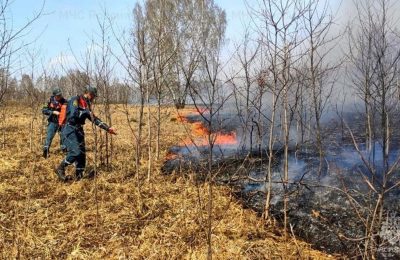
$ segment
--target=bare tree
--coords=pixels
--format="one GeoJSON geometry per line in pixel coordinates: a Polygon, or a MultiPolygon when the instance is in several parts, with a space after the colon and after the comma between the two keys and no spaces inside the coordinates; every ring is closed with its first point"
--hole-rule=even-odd
{"type": "MultiPolygon", "coordinates": [[[[146,101],[148,84],[151,76],[151,65],[150,58],[152,47],[149,40],[148,23],[145,14],[146,13],[141,4],[137,3],[133,10],[133,24],[128,38],[124,38],[124,34],[118,36],[114,27],[111,27],[113,34],[117,39],[118,45],[122,51],[122,55],[112,53],[127,74],[124,84],[124,88],[130,95],[125,97],[125,101],[124,105],[127,122],[133,136],[135,147],[135,157],[136,183],[139,195],[141,195],[141,161],[143,153],[142,147],[143,141],[144,110],[146,101]],[[133,102],[137,102],[138,106],[137,119],[132,118],[128,105],[133,102]],[[136,130],[132,125],[132,121],[138,126],[136,130]]],[[[140,207],[143,205],[140,197],[139,202],[140,207]]]]}
{"type": "MultiPolygon", "coordinates": [[[[111,61],[112,55],[110,40],[111,31],[108,14],[104,9],[101,16],[96,16],[98,27],[97,40],[93,39],[92,41],[97,50],[93,53],[94,81],[102,94],[101,97],[102,109],[106,119],[106,123],[110,126],[112,126],[111,108],[112,94],[111,84],[113,71],[115,66],[115,62],[111,61]]],[[[107,133],[100,132],[100,147],[105,146],[105,154],[103,157],[103,149],[100,149],[100,162],[106,165],[108,171],[109,170],[112,162],[113,146],[113,141],[112,136],[107,133]],[[103,135],[105,136],[105,140],[103,140],[103,135]]]]}
{"type": "Polygon", "coordinates": [[[202,40],[205,35],[209,35],[208,28],[198,23],[198,21],[202,21],[203,14],[207,14],[212,19],[217,19],[210,6],[211,1],[191,0],[181,0],[177,1],[167,0],[150,0],[146,2],[147,18],[149,21],[149,27],[150,37],[154,39],[161,38],[163,45],[163,53],[168,61],[168,73],[166,77],[168,84],[165,85],[169,92],[175,105],[179,109],[185,106],[189,88],[193,85],[193,80],[201,60],[200,57],[203,47],[202,40]],[[158,23],[162,20],[162,24],[158,23]]]}
{"type": "Polygon", "coordinates": [[[221,53],[224,42],[224,38],[226,25],[226,18],[225,13],[212,1],[203,4],[202,8],[201,31],[206,33],[202,35],[201,41],[202,43],[201,62],[199,74],[199,83],[195,86],[189,87],[190,95],[197,109],[204,121],[208,130],[207,135],[208,154],[207,163],[207,175],[206,179],[208,183],[208,193],[207,210],[208,214],[207,229],[207,239],[208,249],[207,258],[212,260],[212,244],[213,206],[213,188],[215,176],[212,171],[214,152],[214,146],[216,139],[216,135],[212,132],[217,129],[215,125],[218,121],[218,117],[221,109],[230,95],[223,94],[221,82],[219,78],[222,68],[221,53]]]}
{"type": "Polygon", "coordinates": [[[30,141],[29,146],[31,151],[33,150],[35,130],[36,130],[35,126],[35,122],[38,118],[39,111],[40,105],[43,101],[43,96],[40,91],[35,85],[36,81],[36,76],[38,64],[38,61],[40,53],[38,50],[32,49],[33,50],[28,50],[26,54],[27,60],[29,64],[30,74],[28,75],[24,73],[21,77],[21,86],[24,90],[26,92],[27,102],[29,104],[31,121],[30,122],[30,141]]]}
{"type": "Polygon", "coordinates": [[[187,92],[193,83],[194,74],[198,68],[200,61],[200,56],[203,48],[202,39],[206,33],[204,30],[205,26],[198,25],[198,21],[203,21],[203,13],[210,13],[211,10],[205,9],[209,6],[206,1],[190,0],[192,1],[179,1],[177,8],[177,16],[181,17],[177,22],[177,27],[175,33],[175,40],[177,43],[177,53],[175,67],[176,71],[176,84],[169,88],[170,92],[174,94],[174,100],[176,108],[183,108],[185,105],[187,92]]]}
{"type": "MultiPolygon", "coordinates": [[[[17,44],[17,41],[24,36],[27,30],[31,27],[34,22],[40,18],[43,12],[44,2],[41,8],[25,23],[19,28],[15,28],[12,21],[12,17],[10,17],[10,9],[13,1],[5,0],[0,0],[0,64],[3,68],[1,69],[10,70],[12,56],[20,51],[24,47],[28,44],[17,44]]],[[[6,85],[1,84],[0,89],[0,104],[2,103],[3,99],[8,87],[7,83],[6,85]]]]}
{"type": "Polygon", "coordinates": [[[269,207],[271,195],[272,181],[272,163],[275,156],[275,152],[282,144],[283,156],[283,172],[281,177],[282,181],[284,194],[283,198],[284,208],[284,228],[288,231],[288,216],[287,212],[288,208],[289,198],[288,190],[289,180],[288,168],[289,164],[289,149],[291,145],[290,131],[295,111],[297,110],[299,95],[297,74],[300,61],[304,55],[304,51],[300,48],[304,42],[304,34],[301,33],[304,27],[302,22],[306,12],[309,7],[301,1],[259,1],[256,8],[249,6],[250,13],[253,18],[254,29],[259,35],[262,46],[263,60],[266,61],[265,68],[260,71],[258,78],[258,85],[261,87],[266,87],[270,96],[270,102],[268,144],[268,159],[267,176],[268,184],[265,208],[265,216],[269,217],[269,207]],[[282,128],[280,132],[275,129],[278,127],[282,128]],[[277,139],[280,143],[276,143],[277,139]]]}
{"type": "Polygon", "coordinates": [[[349,129],[352,136],[353,142],[368,171],[368,175],[362,173],[364,179],[370,189],[369,198],[369,212],[365,218],[364,256],[368,258],[375,258],[383,241],[379,236],[386,208],[385,201],[389,191],[397,187],[399,183],[393,183],[393,178],[399,167],[399,158],[393,161],[389,160],[390,144],[392,139],[391,126],[397,118],[398,88],[398,79],[400,59],[400,38],[396,30],[396,19],[391,11],[394,2],[387,0],[367,1],[357,5],[358,19],[353,26],[350,36],[351,44],[349,55],[351,63],[353,88],[360,94],[362,104],[365,108],[366,126],[366,140],[368,153],[364,153],[353,133],[355,129],[349,129]],[[376,160],[374,154],[380,150],[382,161],[376,160]],[[377,145],[381,149],[376,149],[377,145]]]}
{"type": "MultiPolygon", "coordinates": [[[[51,87],[57,86],[57,84],[54,76],[50,75],[50,74],[45,67],[43,60],[41,62],[41,68],[42,72],[39,76],[36,82],[36,87],[40,92],[41,93],[40,102],[42,102],[42,104],[45,104],[46,100],[48,97],[48,92],[50,92],[51,87]]],[[[42,117],[40,133],[40,143],[44,143],[44,134],[46,129],[47,121],[45,117],[42,117]]]]}
{"type": "MultiPolygon", "coordinates": [[[[10,76],[15,73],[16,68],[12,68],[15,64],[13,63],[15,55],[20,53],[21,49],[30,44],[24,44],[18,41],[25,36],[32,24],[41,17],[43,13],[44,3],[40,9],[36,12],[23,24],[19,27],[15,29],[11,12],[11,8],[13,1],[5,0],[0,0],[0,72],[1,70],[0,79],[0,109],[3,116],[2,121],[6,122],[5,103],[6,94],[9,94],[10,82],[10,76]]],[[[6,141],[6,128],[3,126],[3,148],[6,141]]]]}
{"type": "Polygon", "coordinates": [[[370,152],[373,148],[373,142],[374,134],[372,126],[372,121],[374,120],[372,90],[372,85],[374,70],[373,48],[372,41],[374,36],[373,27],[373,17],[370,0],[365,5],[357,5],[357,18],[349,28],[349,46],[348,59],[352,68],[349,72],[352,81],[353,89],[356,89],[356,93],[359,94],[364,104],[364,112],[366,117],[365,134],[367,148],[370,152]]]}
{"type": "Polygon", "coordinates": [[[149,45],[149,39],[147,27],[147,22],[144,15],[146,13],[138,3],[134,10],[134,29],[132,33],[132,38],[133,42],[131,44],[130,52],[128,52],[129,58],[128,72],[132,80],[138,84],[140,97],[139,119],[138,123],[137,144],[137,174],[139,173],[141,152],[142,130],[144,111],[144,107],[146,100],[146,96],[150,74],[150,70],[149,69],[151,65],[150,58],[150,51],[153,47],[149,45]]]}
{"type": "Polygon", "coordinates": [[[305,7],[305,11],[303,16],[306,35],[305,47],[307,51],[306,62],[307,72],[303,83],[310,96],[313,119],[315,126],[316,143],[320,158],[320,172],[321,170],[324,153],[322,140],[324,138],[322,133],[321,118],[326,108],[333,89],[333,82],[332,74],[338,66],[334,60],[328,60],[332,50],[333,50],[335,41],[339,36],[330,36],[330,29],[333,24],[333,17],[328,11],[328,2],[323,0],[310,0],[305,7]]]}
{"type": "Polygon", "coordinates": [[[250,28],[246,27],[243,41],[240,45],[236,47],[236,51],[234,59],[237,60],[239,67],[239,71],[234,71],[233,75],[229,81],[232,85],[235,99],[235,103],[241,126],[243,133],[242,148],[247,148],[248,145],[251,152],[253,149],[253,135],[255,130],[254,119],[255,114],[261,114],[261,109],[258,105],[262,103],[264,93],[262,90],[265,85],[264,82],[257,82],[256,71],[257,62],[259,61],[256,57],[260,55],[260,46],[259,42],[252,43],[252,39],[250,37],[250,28]],[[255,90],[255,82],[261,88],[255,90]],[[260,102],[254,102],[256,96],[260,102]]]}
{"type": "MultiPolygon", "coordinates": [[[[176,59],[177,51],[177,43],[173,40],[174,34],[170,32],[174,25],[175,21],[170,15],[173,5],[164,1],[158,1],[157,4],[154,3],[147,6],[148,11],[147,19],[149,19],[151,30],[151,38],[153,49],[153,57],[151,65],[151,82],[153,89],[148,88],[148,104],[149,102],[150,94],[154,95],[157,102],[157,114],[154,118],[156,122],[156,144],[155,151],[157,161],[160,156],[161,116],[161,106],[168,90],[168,86],[174,84],[171,80],[173,74],[174,60],[176,59]]],[[[149,155],[151,154],[151,145],[149,145],[149,155]]],[[[152,139],[150,134],[149,134],[149,140],[152,139]]],[[[149,110],[149,116],[152,114],[149,110]]],[[[149,162],[151,162],[151,158],[149,157],[149,162]]],[[[149,171],[152,169],[149,165],[149,171]]],[[[149,121],[149,126],[150,128],[150,119],[149,121]]],[[[151,132],[149,128],[149,133],[151,132]]]]}

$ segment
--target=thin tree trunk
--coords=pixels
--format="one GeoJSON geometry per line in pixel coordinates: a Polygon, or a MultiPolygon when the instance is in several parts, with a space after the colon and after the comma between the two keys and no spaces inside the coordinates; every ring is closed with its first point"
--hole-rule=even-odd
{"type": "MultiPolygon", "coordinates": [[[[366,127],[366,150],[370,152],[372,148],[372,127],[370,107],[369,101],[369,97],[367,89],[367,87],[366,87],[365,102],[365,113],[367,118],[366,127]]],[[[368,84],[367,82],[366,85],[368,84]]]]}
{"type": "Polygon", "coordinates": [[[30,150],[31,152],[33,151],[33,147],[34,131],[34,116],[33,111],[31,115],[32,119],[31,117],[30,128],[30,139],[29,144],[30,150]]]}
{"type": "Polygon", "coordinates": [[[287,87],[286,85],[284,92],[284,123],[283,121],[284,129],[284,226],[285,238],[287,241],[288,237],[287,231],[288,229],[288,205],[289,201],[288,192],[288,184],[289,180],[288,167],[289,162],[288,158],[289,156],[288,152],[289,144],[289,131],[288,110],[288,106],[287,87]]]}
{"type": "Polygon", "coordinates": [[[148,154],[147,171],[147,180],[150,181],[151,174],[152,170],[152,133],[151,116],[150,97],[149,90],[147,90],[147,104],[148,110],[147,108],[148,116],[147,114],[148,134],[148,142],[147,146],[148,150],[148,154]]]}
{"type": "Polygon", "coordinates": [[[161,95],[162,94],[158,93],[158,100],[157,115],[157,119],[156,140],[156,160],[158,161],[160,158],[160,145],[161,127],[161,95]]]}
{"type": "Polygon", "coordinates": [[[144,99],[142,98],[138,113],[139,113],[138,128],[136,144],[136,156],[135,160],[136,166],[136,175],[139,182],[140,168],[140,162],[142,153],[141,148],[143,125],[144,104],[144,99]]]}
{"type": "Polygon", "coordinates": [[[269,213],[271,197],[272,183],[272,167],[274,152],[273,153],[274,139],[274,132],[275,118],[276,108],[275,110],[276,104],[276,98],[274,92],[272,95],[272,108],[273,106],[270,125],[269,133],[268,148],[268,166],[267,173],[268,185],[266,197],[265,208],[265,219],[269,219],[269,213]]]}
{"type": "MultiPolygon", "coordinates": [[[[207,242],[208,248],[207,255],[207,259],[210,260],[212,259],[212,219],[213,197],[213,192],[212,171],[213,149],[213,142],[211,134],[211,129],[212,120],[211,116],[210,117],[209,126],[208,140],[209,146],[208,167],[208,188],[209,192],[208,201],[208,206],[207,208],[208,212],[207,233],[207,242]]],[[[210,115],[212,114],[212,109],[210,109],[210,115]]]]}

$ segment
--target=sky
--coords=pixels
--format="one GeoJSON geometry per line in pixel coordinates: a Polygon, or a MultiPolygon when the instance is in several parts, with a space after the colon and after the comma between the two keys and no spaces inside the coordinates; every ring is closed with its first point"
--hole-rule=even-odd
{"type": "MultiPolygon", "coordinates": [[[[44,7],[44,14],[34,24],[29,32],[23,39],[27,42],[34,42],[28,47],[39,53],[41,59],[48,67],[58,64],[63,56],[63,62],[72,62],[73,58],[71,54],[71,48],[77,56],[91,46],[90,40],[98,30],[97,20],[96,16],[101,14],[105,7],[110,16],[114,18],[114,25],[118,28],[123,28],[128,29],[131,25],[131,12],[137,0],[45,0],[44,7]]],[[[243,0],[215,0],[216,4],[225,10],[227,17],[227,26],[226,35],[228,42],[232,43],[236,41],[241,37],[243,30],[243,25],[248,20],[248,16],[245,5],[243,0]]],[[[12,3],[10,17],[12,19],[15,29],[19,27],[41,9],[42,5],[42,0],[14,0],[12,3]]],[[[334,6],[341,2],[338,0],[331,0],[328,2],[334,6]]],[[[258,0],[246,0],[250,5],[255,4],[258,0]]]]}
{"type": "MultiPolygon", "coordinates": [[[[88,0],[46,0],[44,4],[44,14],[34,23],[29,32],[24,38],[25,42],[34,42],[28,47],[37,52],[48,64],[56,64],[60,59],[61,54],[65,60],[71,59],[70,54],[70,45],[75,53],[84,53],[85,49],[91,47],[90,40],[98,30],[97,16],[101,14],[104,7],[110,16],[114,18],[114,24],[119,28],[128,28],[131,24],[131,11],[137,1],[133,0],[102,0],[98,1],[88,0]]],[[[11,6],[11,16],[14,24],[14,28],[18,28],[31,18],[41,9],[43,1],[39,0],[14,0],[11,6]]],[[[246,16],[245,6],[241,0],[217,0],[216,3],[227,11],[228,22],[227,35],[234,37],[237,33],[240,26],[240,19],[237,18],[246,16]]]]}

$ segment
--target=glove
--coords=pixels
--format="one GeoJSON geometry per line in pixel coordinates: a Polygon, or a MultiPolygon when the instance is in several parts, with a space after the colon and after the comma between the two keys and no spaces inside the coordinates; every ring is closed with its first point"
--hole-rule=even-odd
{"type": "Polygon", "coordinates": [[[92,114],[90,110],[89,109],[85,109],[83,110],[79,110],[79,112],[78,117],[81,118],[92,118],[92,114]]]}
{"type": "Polygon", "coordinates": [[[116,133],[114,128],[110,127],[108,130],[108,133],[115,135],[118,134],[116,133]]]}

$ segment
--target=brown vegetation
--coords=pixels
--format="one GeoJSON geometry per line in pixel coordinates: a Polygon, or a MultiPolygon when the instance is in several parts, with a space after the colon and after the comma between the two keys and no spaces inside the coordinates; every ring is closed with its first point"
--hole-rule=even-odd
{"type": "MultiPolygon", "coordinates": [[[[10,112],[7,125],[12,127],[7,129],[5,149],[0,150],[0,258],[5,259],[15,258],[90,259],[116,258],[143,259],[171,259],[175,258],[196,259],[203,259],[207,257],[206,219],[207,215],[207,183],[196,186],[191,175],[174,174],[167,176],[160,174],[160,161],[148,181],[146,171],[143,169],[143,176],[135,177],[134,141],[126,122],[122,107],[114,106],[112,110],[114,126],[118,129],[118,135],[114,139],[115,145],[111,172],[106,172],[105,167],[98,165],[99,175],[93,179],[84,179],[78,182],[60,183],[56,177],[54,169],[64,156],[58,149],[58,136],[53,142],[50,158],[46,160],[41,157],[40,133],[44,130],[38,123],[34,133],[34,152],[29,151],[29,114],[22,114],[13,108],[8,108],[10,112]]],[[[238,259],[305,258],[324,259],[330,257],[321,253],[310,249],[310,245],[297,240],[292,237],[286,242],[277,227],[267,227],[255,213],[242,207],[232,196],[228,187],[215,187],[213,209],[213,256],[217,259],[238,259]]],[[[185,136],[184,123],[178,121],[174,110],[166,107],[163,111],[164,125],[162,131],[161,146],[164,156],[169,146],[181,142],[185,136]]],[[[89,167],[94,165],[94,135],[90,124],[86,124],[87,159],[89,167]]],[[[142,161],[143,168],[147,162],[142,161]]],[[[72,174],[72,169],[67,173],[72,174]]]]}

